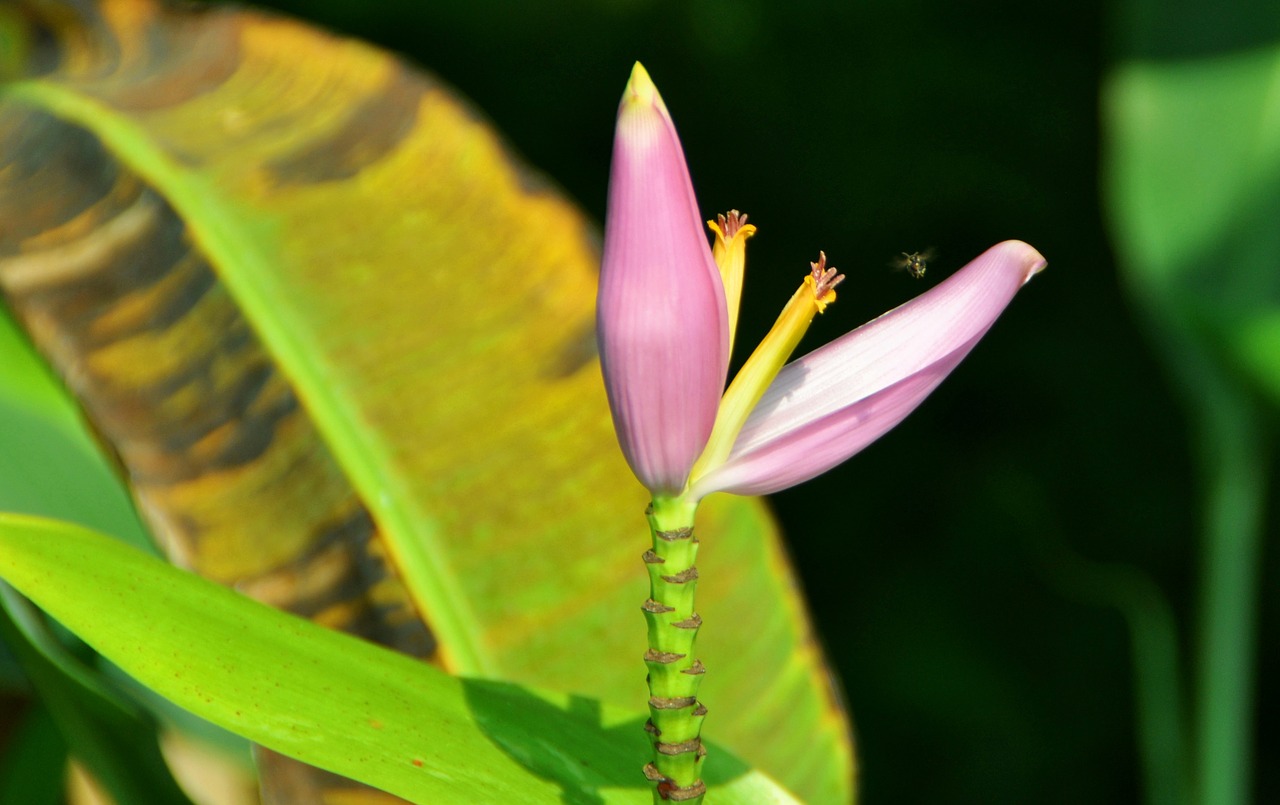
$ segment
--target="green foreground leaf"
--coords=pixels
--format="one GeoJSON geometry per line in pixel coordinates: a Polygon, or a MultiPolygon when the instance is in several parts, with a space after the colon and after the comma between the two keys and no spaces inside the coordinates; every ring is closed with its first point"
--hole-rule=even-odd
{"type": "MultiPolygon", "coordinates": [[[[277,611],[78,526],[16,515],[0,515],[0,576],[144,684],[198,715],[274,750],[421,803],[642,803],[652,796],[639,770],[646,753],[640,716],[578,697],[550,696],[509,683],[456,679],[429,665],[277,611]]],[[[780,787],[719,749],[712,750],[707,776],[718,804],[794,802],[780,787]]]]}

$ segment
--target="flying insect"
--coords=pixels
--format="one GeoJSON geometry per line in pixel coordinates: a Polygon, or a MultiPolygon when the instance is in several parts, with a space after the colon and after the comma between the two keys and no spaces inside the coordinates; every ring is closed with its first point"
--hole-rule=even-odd
{"type": "Polygon", "coordinates": [[[905,270],[915,279],[922,279],[926,272],[928,260],[932,259],[933,255],[932,249],[923,252],[901,253],[902,256],[893,261],[894,267],[900,270],[905,270]]]}

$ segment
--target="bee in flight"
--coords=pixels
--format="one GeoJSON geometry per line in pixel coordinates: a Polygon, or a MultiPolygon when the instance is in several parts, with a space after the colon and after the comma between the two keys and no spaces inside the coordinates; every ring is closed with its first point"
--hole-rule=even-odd
{"type": "Polygon", "coordinates": [[[901,257],[894,259],[893,266],[900,270],[906,270],[914,279],[920,279],[924,277],[928,262],[933,256],[932,250],[926,250],[923,252],[901,253],[901,257]]]}

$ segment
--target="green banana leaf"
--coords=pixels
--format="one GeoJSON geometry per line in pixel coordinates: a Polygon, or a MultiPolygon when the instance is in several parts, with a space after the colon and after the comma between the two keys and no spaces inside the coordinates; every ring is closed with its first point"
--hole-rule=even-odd
{"type": "MultiPolygon", "coordinates": [[[[548,696],[510,683],[455,678],[432,666],[277,611],[180,570],[104,536],[68,524],[16,515],[0,515],[0,575],[142,682],[195,713],[276,750],[421,803],[471,803],[650,802],[648,783],[634,775],[634,757],[646,751],[640,711],[621,712],[584,698],[548,696]]],[[[717,803],[795,803],[793,797],[722,750],[708,762],[707,778],[717,803]]],[[[163,801],[144,791],[133,802],[163,801]]]]}
{"type": "MultiPolygon", "coordinates": [[[[577,693],[629,708],[646,697],[641,666],[645,495],[617,453],[594,354],[595,226],[544,180],[518,163],[478,115],[438,81],[376,49],[269,15],[233,9],[178,10],[140,0],[97,3],[31,3],[0,8],[1,69],[14,71],[0,93],[0,292],[36,347],[53,366],[123,470],[137,508],[162,551],[174,562],[260,600],[430,661],[451,672],[577,693]]],[[[853,764],[849,728],[767,509],[755,499],[710,499],[698,524],[703,543],[700,653],[707,665],[708,735],[810,802],[852,800],[853,764]]]]}

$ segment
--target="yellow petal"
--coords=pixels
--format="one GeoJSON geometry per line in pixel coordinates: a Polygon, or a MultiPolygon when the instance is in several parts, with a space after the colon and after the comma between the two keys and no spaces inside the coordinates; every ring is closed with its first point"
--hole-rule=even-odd
{"type": "Polygon", "coordinates": [[[747,223],[747,215],[732,210],[726,215],[719,215],[716,221],[708,221],[707,225],[716,235],[713,247],[713,256],[721,274],[727,303],[730,346],[732,352],[743,284],[746,240],[754,235],[757,230],[755,226],[747,223]]]}

